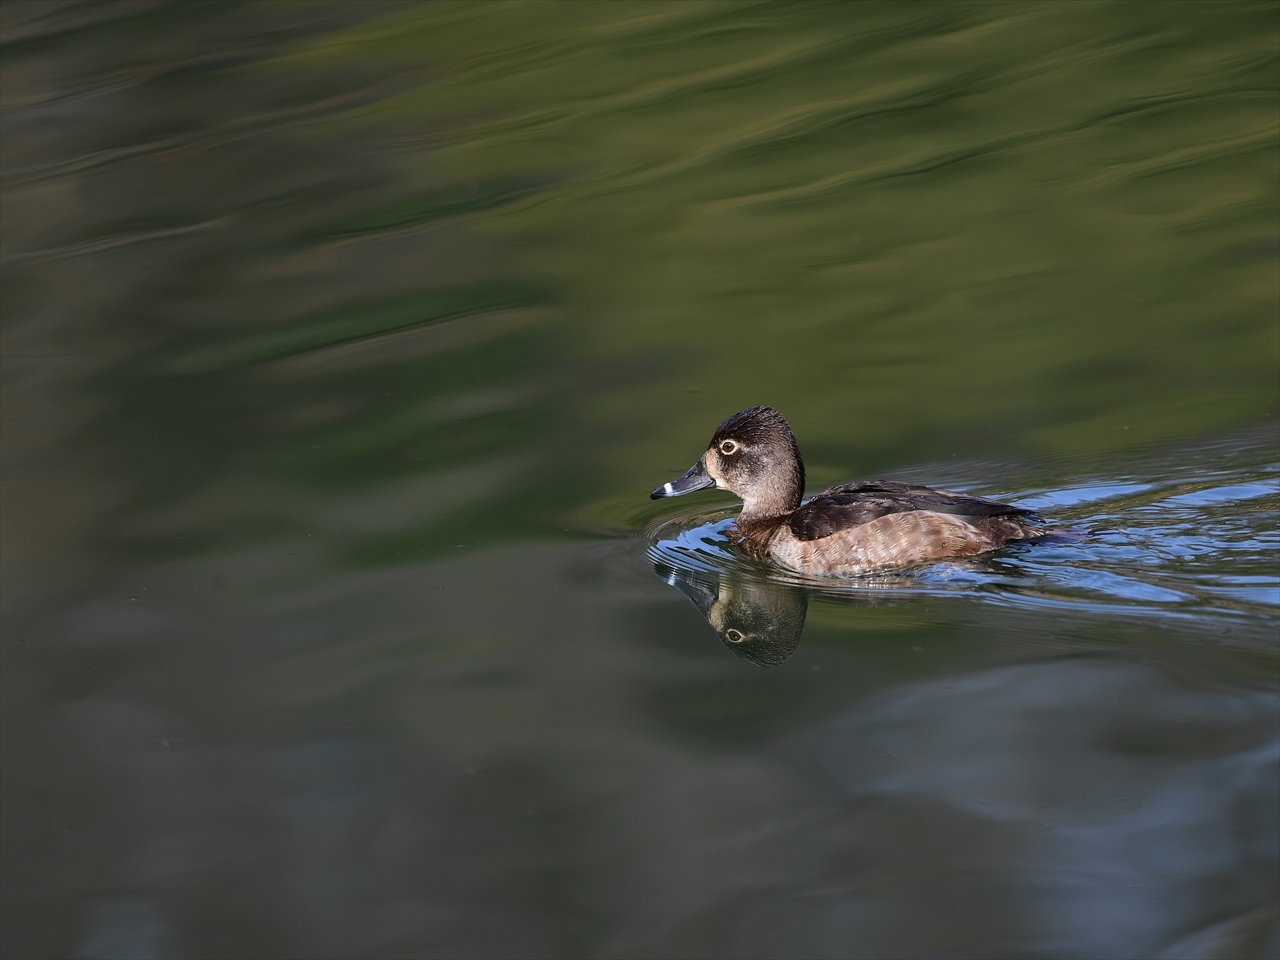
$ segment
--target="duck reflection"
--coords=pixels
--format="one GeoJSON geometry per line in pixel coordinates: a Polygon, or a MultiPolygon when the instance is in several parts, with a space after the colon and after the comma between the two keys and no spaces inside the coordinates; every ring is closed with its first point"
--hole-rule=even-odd
{"type": "Polygon", "coordinates": [[[706,618],[724,644],[738,656],[765,667],[776,666],[788,659],[798,646],[806,619],[808,600],[806,592],[798,587],[761,580],[754,580],[717,571],[706,570],[692,571],[656,563],[655,573],[686,596],[706,618]]]}

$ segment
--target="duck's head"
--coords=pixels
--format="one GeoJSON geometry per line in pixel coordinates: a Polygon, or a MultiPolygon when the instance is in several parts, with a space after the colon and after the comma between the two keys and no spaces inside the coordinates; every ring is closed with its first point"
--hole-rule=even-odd
{"type": "Polygon", "coordinates": [[[651,494],[652,499],[676,496],[712,487],[729,491],[744,500],[742,516],[746,518],[782,516],[796,509],[801,501],[805,483],[804,467],[793,433],[783,416],[770,406],[756,406],[735,414],[720,425],[700,460],[680,477],[657,488],[651,494]]]}

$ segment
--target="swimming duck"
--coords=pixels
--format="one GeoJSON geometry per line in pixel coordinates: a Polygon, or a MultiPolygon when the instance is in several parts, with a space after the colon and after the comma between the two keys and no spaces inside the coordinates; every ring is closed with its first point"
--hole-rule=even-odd
{"type": "Polygon", "coordinates": [[[1041,518],[1029,510],[987,498],[893,481],[853,482],[834,486],[802,502],[805,480],[804,465],[793,433],[784,417],[770,406],[755,406],[735,414],[721,423],[701,459],[680,477],[653,490],[651,499],[677,496],[712,487],[726,490],[743,499],[743,509],[728,532],[740,550],[757,559],[768,560],[800,572],[827,576],[850,575],[974,555],[1001,548],[1011,542],[1042,537],[1041,518]]]}

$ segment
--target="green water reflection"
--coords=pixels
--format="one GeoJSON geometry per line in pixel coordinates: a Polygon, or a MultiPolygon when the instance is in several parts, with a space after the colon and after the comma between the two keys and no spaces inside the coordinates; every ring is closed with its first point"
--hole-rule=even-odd
{"type": "Polygon", "coordinates": [[[5,955],[1075,955],[1276,954],[1274,796],[1277,415],[1280,411],[1280,21],[1275,4],[339,4],[0,4],[0,276],[5,955]],[[734,657],[644,557],[645,526],[674,514],[646,494],[687,465],[725,415],[757,402],[778,406],[797,430],[812,486],[883,474],[1038,502],[1046,514],[1103,531],[1081,550],[999,558],[943,585],[849,602],[784,594],[805,627],[759,657],[734,657]],[[1197,848],[1185,836],[1235,838],[1197,848]]]}

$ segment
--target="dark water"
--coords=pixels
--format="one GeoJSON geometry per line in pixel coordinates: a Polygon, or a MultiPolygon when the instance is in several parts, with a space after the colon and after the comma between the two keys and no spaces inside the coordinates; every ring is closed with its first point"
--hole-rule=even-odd
{"type": "Polygon", "coordinates": [[[0,269],[2,273],[2,944],[5,957],[391,956],[1280,957],[1280,7],[1272,4],[1151,5],[819,4],[7,4],[0,5],[0,269]],[[1011,498],[1084,537],[915,570],[826,583],[785,576],[734,557],[719,534],[732,511],[721,494],[650,503],[647,491],[689,466],[724,416],[756,402],[778,406],[795,426],[813,489],[854,477],[893,477],[1011,498]]]}

